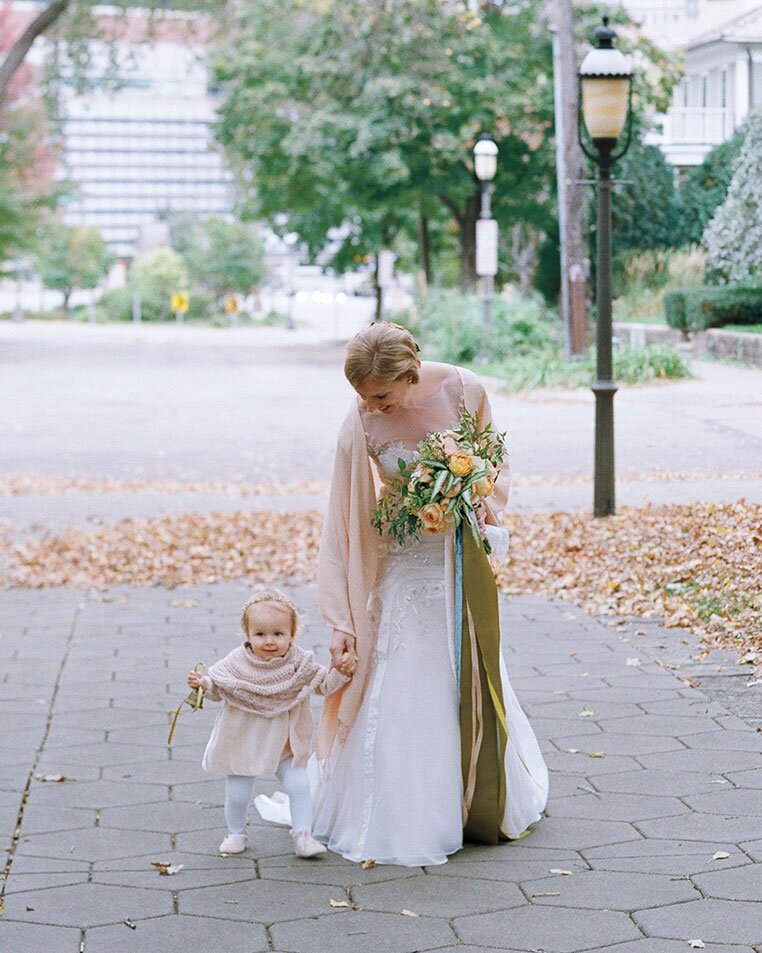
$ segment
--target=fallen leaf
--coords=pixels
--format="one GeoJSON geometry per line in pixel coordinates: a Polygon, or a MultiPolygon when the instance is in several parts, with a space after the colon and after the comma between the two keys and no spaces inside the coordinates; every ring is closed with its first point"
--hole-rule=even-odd
{"type": "Polygon", "coordinates": [[[540,893],[531,894],[532,898],[545,897],[553,897],[560,896],[560,892],[542,892],[540,893]]]}
{"type": "Polygon", "coordinates": [[[169,876],[174,875],[184,868],[183,864],[176,865],[166,862],[161,862],[153,861],[150,865],[157,869],[159,875],[164,876],[169,876]]]}
{"type": "Polygon", "coordinates": [[[567,751],[569,753],[575,754],[580,752],[580,749],[572,748],[568,748],[567,751]]]}
{"type": "Polygon", "coordinates": [[[333,908],[345,908],[352,909],[352,904],[348,901],[338,901],[331,898],[329,901],[329,906],[333,908]]]}
{"type": "Polygon", "coordinates": [[[36,780],[43,782],[54,782],[59,783],[64,782],[68,780],[67,776],[63,774],[43,774],[39,775],[36,775],[36,780]]]}
{"type": "Polygon", "coordinates": [[[585,752],[586,756],[590,757],[591,758],[604,758],[605,756],[604,752],[585,752]]]}
{"type": "Polygon", "coordinates": [[[730,853],[723,851],[717,851],[713,856],[712,860],[717,860],[726,859],[730,857],[730,853]]]}
{"type": "Polygon", "coordinates": [[[628,657],[625,664],[629,667],[640,667],[642,663],[640,659],[636,657],[628,657]]]}
{"type": "Polygon", "coordinates": [[[591,717],[595,715],[595,710],[587,708],[583,708],[579,713],[579,717],[583,718],[586,717],[591,717]]]}
{"type": "Polygon", "coordinates": [[[198,606],[199,604],[198,600],[194,599],[175,599],[170,601],[169,606],[176,608],[193,608],[198,606]]]}
{"type": "Polygon", "coordinates": [[[744,654],[739,660],[739,664],[752,664],[762,657],[761,652],[751,651],[744,654]]]}
{"type": "Polygon", "coordinates": [[[572,871],[564,869],[556,868],[551,868],[549,871],[551,874],[563,876],[568,876],[572,875],[572,871]]]}
{"type": "Polygon", "coordinates": [[[404,909],[401,911],[401,915],[404,916],[416,918],[419,917],[419,914],[408,909],[404,909]]]}
{"type": "Polygon", "coordinates": [[[706,947],[703,941],[699,939],[695,939],[688,942],[690,947],[691,948],[695,948],[702,949],[706,947]]]}
{"type": "Polygon", "coordinates": [[[364,870],[373,869],[376,865],[375,859],[367,859],[362,862],[361,867],[364,870]]]}
{"type": "Polygon", "coordinates": [[[131,929],[136,931],[136,925],[129,917],[125,917],[127,918],[124,918],[123,923],[131,929]]]}

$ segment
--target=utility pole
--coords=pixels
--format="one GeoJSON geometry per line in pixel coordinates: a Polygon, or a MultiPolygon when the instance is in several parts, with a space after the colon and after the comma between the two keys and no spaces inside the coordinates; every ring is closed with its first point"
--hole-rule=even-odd
{"type": "Polygon", "coordinates": [[[586,214],[587,210],[586,197],[580,182],[584,172],[584,158],[578,141],[579,97],[574,35],[572,0],[548,0],[547,13],[553,36],[554,91],[558,204],[561,265],[561,308],[563,321],[565,353],[568,358],[581,354],[586,348],[586,283],[587,275],[586,214]]]}

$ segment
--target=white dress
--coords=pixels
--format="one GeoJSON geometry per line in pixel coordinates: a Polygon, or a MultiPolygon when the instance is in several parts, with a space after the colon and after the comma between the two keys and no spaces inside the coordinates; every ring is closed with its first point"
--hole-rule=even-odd
{"type": "MultiPolygon", "coordinates": [[[[459,694],[454,667],[451,557],[452,533],[425,537],[405,545],[386,544],[372,605],[378,607],[378,638],[372,671],[360,712],[345,742],[334,744],[330,757],[319,763],[311,758],[315,836],[349,860],[416,866],[441,864],[463,845],[459,694]]],[[[505,756],[507,787],[506,810],[500,829],[509,837],[517,837],[541,816],[548,794],[548,775],[537,741],[508,681],[505,665],[501,662],[502,682],[510,737],[505,756]]],[[[420,404],[407,422],[397,413],[394,422],[406,440],[392,439],[379,446],[369,433],[369,452],[384,477],[398,475],[398,459],[416,460],[418,442],[431,432],[456,425],[460,406],[448,386],[426,406],[420,404]],[[414,432],[428,422],[428,430],[414,432]]],[[[376,414],[367,417],[366,427],[374,426],[376,414]]]]}

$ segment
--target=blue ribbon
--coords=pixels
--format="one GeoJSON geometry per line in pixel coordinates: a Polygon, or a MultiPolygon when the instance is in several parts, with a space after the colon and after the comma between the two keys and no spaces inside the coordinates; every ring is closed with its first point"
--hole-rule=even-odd
{"type": "Polygon", "coordinates": [[[460,687],[461,677],[462,642],[463,599],[463,528],[462,523],[456,527],[455,540],[455,598],[454,603],[455,625],[454,641],[455,651],[455,670],[458,687],[460,687]]]}

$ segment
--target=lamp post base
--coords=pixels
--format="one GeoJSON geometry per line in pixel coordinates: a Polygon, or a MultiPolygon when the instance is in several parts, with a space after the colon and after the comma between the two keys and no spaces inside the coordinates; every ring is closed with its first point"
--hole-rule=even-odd
{"type": "Polygon", "coordinates": [[[592,387],[595,398],[595,460],[593,517],[604,517],[615,513],[614,422],[614,396],[618,388],[614,382],[609,380],[597,380],[592,387]]]}

